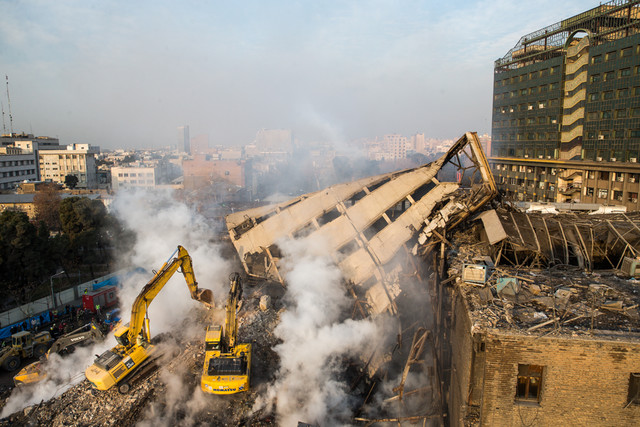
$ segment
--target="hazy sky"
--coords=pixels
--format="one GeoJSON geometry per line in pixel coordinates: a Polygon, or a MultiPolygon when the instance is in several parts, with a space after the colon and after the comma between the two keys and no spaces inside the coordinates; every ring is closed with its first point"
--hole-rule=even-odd
{"type": "MultiPolygon", "coordinates": [[[[59,137],[62,143],[85,142],[104,147],[159,147],[177,142],[177,126],[189,124],[192,136],[209,133],[211,144],[233,145],[250,143],[259,128],[290,128],[301,141],[330,140],[343,141],[394,132],[409,135],[420,131],[434,138],[456,138],[466,131],[490,132],[493,63],[516,44],[521,36],[598,5],[597,1],[555,0],[519,1],[507,0],[375,1],[132,1],[0,0],[0,76],[8,75],[14,131],[59,137]]],[[[7,132],[9,125],[6,89],[1,89],[7,132]]]]}

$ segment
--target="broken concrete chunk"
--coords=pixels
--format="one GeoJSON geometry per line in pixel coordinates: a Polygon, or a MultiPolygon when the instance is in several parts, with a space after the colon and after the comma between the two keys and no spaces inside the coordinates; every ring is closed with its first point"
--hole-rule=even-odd
{"type": "Polygon", "coordinates": [[[261,311],[266,311],[270,308],[271,298],[269,295],[262,295],[260,299],[259,306],[261,311]]]}
{"type": "Polygon", "coordinates": [[[527,288],[532,295],[539,295],[541,292],[541,288],[540,286],[535,284],[532,284],[527,287],[527,288]]]}
{"type": "Polygon", "coordinates": [[[573,294],[572,289],[563,287],[564,288],[559,288],[555,293],[555,297],[559,299],[566,300],[568,300],[571,296],[573,294]]]}

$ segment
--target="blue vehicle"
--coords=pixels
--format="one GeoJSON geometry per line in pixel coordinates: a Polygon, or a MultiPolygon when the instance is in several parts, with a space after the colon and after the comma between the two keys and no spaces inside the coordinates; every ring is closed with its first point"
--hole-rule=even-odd
{"type": "Polygon", "coordinates": [[[115,308],[106,313],[104,321],[104,324],[109,326],[110,329],[121,319],[120,314],[120,310],[119,308],[115,308]]]}

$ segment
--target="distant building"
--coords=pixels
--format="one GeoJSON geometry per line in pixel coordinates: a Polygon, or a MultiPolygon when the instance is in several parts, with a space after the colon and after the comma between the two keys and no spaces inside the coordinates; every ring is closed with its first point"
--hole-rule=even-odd
{"type": "Polygon", "coordinates": [[[0,147],[0,190],[12,190],[20,183],[26,180],[28,181],[32,180],[34,181],[38,179],[38,169],[34,153],[23,153],[23,149],[8,146],[0,147]]]}
{"type": "Polygon", "coordinates": [[[545,201],[595,203],[627,206],[629,210],[639,210],[640,173],[640,8],[638,0],[614,0],[524,36],[505,56],[495,62],[491,157],[490,159],[499,188],[510,198],[521,201],[545,201]]]}
{"type": "Polygon", "coordinates": [[[99,152],[99,147],[91,146],[88,144],[71,144],[66,146],[61,146],[57,149],[40,149],[38,152],[40,175],[42,180],[50,180],[53,182],[64,184],[67,175],[75,175],[78,179],[77,188],[83,188],[90,189],[97,188],[97,171],[95,157],[99,152]]]}
{"type": "Polygon", "coordinates": [[[209,151],[209,135],[205,134],[201,134],[203,135],[198,135],[192,138],[190,142],[191,146],[190,151],[187,153],[194,154],[207,154],[209,151]]]}
{"type": "Polygon", "coordinates": [[[135,166],[124,166],[122,167],[111,167],[111,179],[113,191],[136,188],[154,188],[157,183],[157,167],[135,166]]]}
{"type": "Polygon", "coordinates": [[[257,132],[255,143],[258,150],[262,153],[293,153],[293,135],[291,130],[285,129],[262,129],[257,132]]]}
{"type": "Polygon", "coordinates": [[[214,159],[209,156],[198,155],[188,160],[183,161],[184,188],[192,190],[212,185],[217,182],[224,182],[232,184],[238,187],[244,187],[246,182],[245,173],[245,160],[220,160],[214,159]]]}
{"type": "Polygon", "coordinates": [[[191,154],[191,149],[189,131],[189,126],[185,126],[178,127],[177,151],[183,153],[191,154]]]}

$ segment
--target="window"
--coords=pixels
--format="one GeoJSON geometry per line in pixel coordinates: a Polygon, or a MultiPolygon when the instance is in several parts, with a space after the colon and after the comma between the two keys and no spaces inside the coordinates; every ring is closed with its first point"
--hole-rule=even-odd
{"type": "Polygon", "coordinates": [[[624,68],[619,71],[619,76],[620,78],[625,77],[631,76],[631,68],[624,68]]]}
{"type": "Polygon", "coordinates": [[[626,109],[622,109],[620,110],[616,110],[616,118],[626,118],[627,116],[627,111],[626,109]]]}
{"type": "MultiPolygon", "coordinates": [[[[636,192],[628,192],[629,202],[633,203],[637,203],[638,199],[638,193],[636,192]]],[[[638,375],[637,373],[636,375],[638,375]]]]}
{"type": "Polygon", "coordinates": [[[590,94],[589,95],[589,101],[597,101],[599,98],[599,94],[597,93],[592,93],[590,94]]]}
{"type": "Polygon", "coordinates": [[[520,95],[526,95],[527,93],[527,89],[521,89],[520,91],[520,95]]]}
{"type": "Polygon", "coordinates": [[[620,51],[620,57],[628,57],[632,55],[632,48],[630,47],[626,48],[625,48],[620,51]]]}
{"type": "Polygon", "coordinates": [[[603,59],[602,56],[603,55],[592,56],[592,64],[596,64],[601,63],[603,59]]]}
{"type": "MultiPolygon", "coordinates": [[[[628,399],[627,398],[628,405],[634,404],[635,405],[640,405],[640,373],[631,373],[629,378],[628,399]]],[[[637,200],[637,194],[636,197],[637,200]]]]}
{"type": "Polygon", "coordinates": [[[602,111],[601,114],[601,118],[604,119],[611,119],[612,117],[611,111],[602,111]]]}
{"type": "Polygon", "coordinates": [[[594,188],[592,187],[586,187],[585,192],[586,195],[592,197],[594,194],[594,188]]]}
{"type": "Polygon", "coordinates": [[[617,97],[620,98],[625,98],[629,96],[629,89],[625,88],[626,89],[621,89],[617,90],[617,97]]]}
{"type": "Polygon", "coordinates": [[[605,61],[607,61],[612,60],[616,58],[616,51],[610,51],[612,52],[607,52],[605,56],[605,61]]]}
{"type": "Polygon", "coordinates": [[[590,112],[587,114],[587,118],[589,121],[598,120],[599,116],[597,112],[590,112]]]}
{"type": "Polygon", "coordinates": [[[612,71],[608,72],[607,71],[604,75],[604,81],[609,81],[613,79],[614,77],[614,72],[612,71]]]}
{"type": "Polygon", "coordinates": [[[606,189],[599,188],[598,191],[598,198],[602,199],[606,199],[608,195],[608,190],[606,189]]]}
{"type": "Polygon", "coordinates": [[[619,201],[623,201],[623,193],[622,191],[614,190],[613,195],[614,200],[619,201]]]}
{"type": "Polygon", "coordinates": [[[591,76],[590,81],[592,83],[600,82],[601,81],[601,77],[600,74],[595,74],[591,76]]]}
{"type": "Polygon", "coordinates": [[[614,94],[613,91],[607,91],[603,92],[603,99],[605,100],[609,100],[614,98],[614,94]]]}
{"type": "Polygon", "coordinates": [[[598,179],[604,180],[608,180],[609,178],[609,172],[607,171],[601,171],[599,175],[600,178],[598,179]]]}

